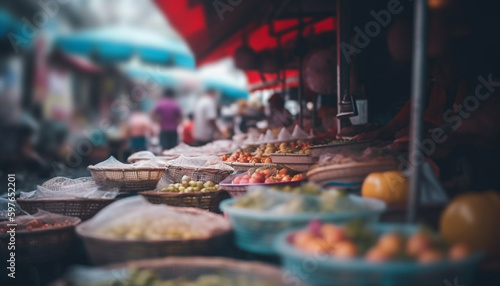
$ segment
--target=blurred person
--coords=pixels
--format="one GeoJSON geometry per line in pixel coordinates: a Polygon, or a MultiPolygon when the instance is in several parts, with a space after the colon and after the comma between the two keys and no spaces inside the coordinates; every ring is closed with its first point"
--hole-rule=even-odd
{"type": "Polygon", "coordinates": [[[214,140],[217,133],[222,135],[222,132],[219,128],[216,122],[218,113],[217,108],[217,104],[216,100],[217,96],[217,91],[214,89],[208,89],[197,102],[195,107],[194,118],[194,125],[193,134],[195,141],[194,146],[201,146],[206,144],[214,140]]]}
{"type": "MultiPolygon", "coordinates": [[[[435,14],[431,16],[429,27],[429,41],[427,53],[429,59],[430,77],[426,84],[426,90],[427,94],[426,103],[426,107],[424,113],[424,121],[425,131],[443,125],[445,122],[443,116],[446,110],[451,110],[454,104],[460,104],[467,95],[468,91],[468,82],[464,74],[463,68],[460,62],[460,58],[463,57],[459,49],[452,49],[452,44],[453,40],[451,26],[435,14]]],[[[407,61],[411,61],[411,44],[412,26],[409,21],[398,19],[389,29],[388,33],[387,44],[392,57],[395,62],[407,61]]],[[[390,122],[378,130],[362,133],[355,136],[356,140],[381,139],[392,139],[396,138],[407,137],[409,132],[410,106],[410,98],[406,103],[390,122]]]]}
{"type": "Polygon", "coordinates": [[[264,112],[262,108],[257,101],[250,102],[252,101],[248,102],[245,100],[238,101],[238,106],[237,115],[235,119],[235,125],[238,126],[238,130],[243,133],[247,133],[250,128],[254,128],[257,129],[257,123],[265,117],[264,112]]]}
{"type": "Polygon", "coordinates": [[[129,148],[132,153],[139,151],[147,150],[147,138],[151,136],[154,132],[152,123],[148,114],[140,110],[133,110],[128,120],[127,125],[127,134],[129,138],[129,148]]]}
{"type": "Polygon", "coordinates": [[[280,93],[274,93],[269,99],[268,101],[270,109],[270,114],[268,118],[268,124],[269,128],[278,128],[291,126],[294,122],[294,119],[292,115],[285,107],[285,101],[280,93]]]}
{"type": "Polygon", "coordinates": [[[189,145],[195,144],[194,143],[195,141],[193,135],[194,123],[193,121],[194,117],[192,113],[191,112],[188,116],[186,123],[183,126],[183,142],[189,145]]]}
{"type": "Polygon", "coordinates": [[[182,120],[182,112],[180,107],[175,100],[175,91],[169,88],[164,91],[164,98],[157,103],[153,110],[153,114],[152,115],[154,120],[159,123],[160,127],[160,144],[163,149],[170,149],[178,145],[179,139],[178,133],[177,129],[182,120]]]}

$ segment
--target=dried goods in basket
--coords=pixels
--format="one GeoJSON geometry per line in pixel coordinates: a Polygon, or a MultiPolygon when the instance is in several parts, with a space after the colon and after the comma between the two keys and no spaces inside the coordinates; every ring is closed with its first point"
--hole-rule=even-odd
{"type": "Polygon", "coordinates": [[[90,218],[103,208],[114,201],[119,189],[114,188],[110,189],[99,187],[91,177],[85,177],[73,179],[62,177],[55,177],[45,182],[34,191],[26,193],[22,191],[20,197],[17,201],[23,210],[31,214],[36,213],[39,209],[61,215],[77,217],[85,221],[90,218]]]}
{"type": "Polygon", "coordinates": [[[83,240],[91,261],[95,264],[105,264],[137,259],[151,258],[174,255],[184,256],[201,255],[212,255],[220,253],[229,241],[231,228],[229,224],[222,216],[194,208],[183,208],[151,204],[140,196],[120,200],[104,209],[92,219],[78,226],[76,230],[78,234],[83,240]]]}
{"type": "MultiPolygon", "coordinates": [[[[59,260],[67,256],[73,251],[76,243],[75,226],[80,223],[81,219],[51,213],[44,211],[40,211],[32,215],[25,215],[16,217],[14,222],[18,225],[15,228],[15,245],[16,263],[23,264],[34,264],[59,260]]],[[[4,257],[8,257],[10,251],[8,247],[11,235],[11,226],[7,225],[11,222],[2,222],[0,225],[0,256],[4,257]]]]}
{"type": "Polygon", "coordinates": [[[172,183],[177,183],[181,181],[183,176],[187,176],[197,181],[210,181],[217,184],[223,180],[235,170],[232,167],[228,166],[221,161],[219,157],[215,156],[210,156],[190,157],[180,156],[179,158],[169,161],[167,164],[165,172],[158,187],[161,188],[172,183]]]}

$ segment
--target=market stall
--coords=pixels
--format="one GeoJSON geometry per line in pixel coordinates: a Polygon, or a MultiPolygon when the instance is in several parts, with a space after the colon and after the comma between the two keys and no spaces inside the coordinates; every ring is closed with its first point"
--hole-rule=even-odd
{"type": "MultiPolygon", "coordinates": [[[[306,1],[285,1],[272,4],[268,1],[232,1],[213,7],[211,3],[199,1],[158,2],[186,38],[199,62],[219,57],[228,51],[235,52],[236,65],[252,64],[252,50],[247,47],[264,26],[275,41],[273,46],[265,41],[259,59],[266,58],[264,51],[294,52],[291,58],[281,58],[268,83],[265,74],[267,64],[247,68],[247,73],[259,72],[262,81],[256,88],[297,88],[301,113],[297,122],[278,128],[263,128],[199,146],[180,144],[157,155],[147,151],[134,152],[124,163],[112,157],[87,167],[91,177],[73,179],[57,177],[45,182],[30,192],[23,192],[17,200],[18,207],[12,208],[8,199],[0,211],[0,245],[3,256],[9,242],[9,219],[13,215],[17,224],[19,264],[36,269],[45,263],[66,263],[74,253],[81,252],[76,264],[87,264],[91,266],[73,268],[57,275],[51,285],[79,285],[92,286],[113,284],[132,285],[383,285],[434,285],[451,284],[469,285],[481,280],[476,273],[488,273],[483,265],[494,265],[500,255],[499,240],[500,195],[495,191],[465,194],[450,199],[438,179],[439,170],[432,161],[417,155],[422,141],[423,103],[425,80],[425,41],[427,1],[415,1],[411,121],[409,151],[394,146],[397,142],[376,139],[364,140],[304,130],[302,107],[309,93],[336,96],[338,124],[358,113],[354,98],[349,90],[349,64],[342,54],[340,43],[350,40],[349,30],[353,7],[348,1],[337,1],[336,6],[315,1],[305,5],[306,1]],[[337,39],[336,56],[327,48],[317,49],[303,33],[308,29],[314,30],[310,36],[335,31],[337,39]],[[288,69],[296,69],[298,79],[292,86],[287,83],[288,69]],[[186,15],[195,15],[195,21],[185,26],[186,15]],[[276,30],[281,21],[290,21],[280,32],[276,30]],[[285,47],[285,37],[295,45],[291,48],[285,47]],[[267,15],[263,25],[261,15],[267,15]]],[[[204,74],[208,84],[227,87],[230,83],[217,81],[210,70],[204,74]]],[[[165,81],[171,80],[169,72],[154,74],[165,81]]],[[[141,74],[139,70],[128,69],[128,73],[141,74]]],[[[233,98],[246,97],[235,91],[233,98]]]]}

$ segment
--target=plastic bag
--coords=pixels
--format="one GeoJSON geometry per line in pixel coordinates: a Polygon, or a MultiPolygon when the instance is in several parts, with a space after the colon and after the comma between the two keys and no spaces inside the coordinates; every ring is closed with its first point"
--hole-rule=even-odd
{"type": "MultiPolygon", "coordinates": [[[[73,217],[56,214],[41,210],[38,211],[38,212],[32,215],[28,215],[16,216],[15,223],[17,224],[16,229],[17,231],[24,230],[31,230],[60,227],[72,225],[78,222],[80,219],[73,217]]],[[[4,233],[11,227],[7,226],[12,222],[0,222],[0,233],[4,233]]]]}
{"type": "Polygon", "coordinates": [[[56,177],[45,182],[35,190],[30,192],[21,192],[20,197],[22,199],[64,199],[87,198],[114,198],[118,195],[119,189],[117,188],[105,188],[97,185],[91,177],[85,177],[74,179],[63,177],[56,177]]]}
{"type": "Polygon", "coordinates": [[[229,230],[230,226],[229,222],[219,215],[192,208],[178,208],[160,204],[152,204],[140,196],[120,200],[106,207],[90,220],[88,231],[95,235],[114,238],[140,240],[164,240],[197,239],[208,238],[212,236],[229,230]]]}
{"type": "Polygon", "coordinates": [[[16,215],[27,214],[29,214],[28,213],[22,210],[15,200],[13,201],[10,200],[5,198],[0,198],[0,221],[4,221],[9,219],[11,215],[9,216],[10,213],[15,213],[16,215]]]}
{"type": "Polygon", "coordinates": [[[137,152],[128,157],[127,161],[131,163],[134,163],[138,161],[154,159],[155,157],[154,153],[153,153],[149,151],[141,151],[137,152]]]}
{"type": "Polygon", "coordinates": [[[117,160],[114,156],[110,156],[107,160],[101,162],[95,165],[95,167],[109,167],[122,166],[127,165],[117,160]]]}
{"type": "Polygon", "coordinates": [[[178,158],[167,162],[167,166],[172,166],[188,168],[204,168],[215,169],[223,171],[233,171],[234,169],[226,164],[217,156],[209,156],[187,157],[182,155],[178,158]]]}
{"type": "Polygon", "coordinates": [[[166,162],[162,160],[155,157],[148,160],[141,160],[132,164],[126,164],[119,161],[111,155],[108,159],[99,163],[94,166],[95,167],[104,168],[102,169],[108,168],[113,169],[111,168],[130,169],[134,169],[138,167],[150,167],[155,168],[160,167],[164,167],[165,163],[166,162]]]}

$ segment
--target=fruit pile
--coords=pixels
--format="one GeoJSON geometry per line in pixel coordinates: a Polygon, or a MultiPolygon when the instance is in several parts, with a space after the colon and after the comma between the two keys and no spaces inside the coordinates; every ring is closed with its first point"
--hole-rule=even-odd
{"type": "MultiPolygon", "coordinates": [[[[48,223],[43,221],[39,219],[34,219],[25,224],[18,224],[16,228],[16,230],[33,230],[51,228],[55,228],[67,226],[71,225],[71,221],[68,219],[65,220],[60,222],[54,222],[48,223]]],[[[0,225],[0,233],[5,233],[10,230],[10,227],[5,224],[4,225],[0,225]]]]}
{"type": "Polygon", "coordinates": [[[182,176],[182,183],[170,184],[168,187],[161,189],[161,192],[185,193],[189,193],[202,192],[202,193],[209,192],[215,192],[220,190],[219,185],[214,183],[210,181],[202,182],[204,181],[196,181],[192,180],[190,176],[182,176]]]}
{"type": "Polygon", "coordinates": [[[233,179],[232,184],[265,184],[283,182],[291,182],[300,181],[304,179],[303,174],[297,174],[293,175],[289,170],[284,168],[279,170],[275,168],[259,168],[254,171],[250,169],[248,172],[238,176],[233,179]]]}
{"type": "Polygon", "coordinates": [[[268,156],[271,154],[283,154],[287,153],[300,154],[310,154],[310,150],[307,148],[313,145],[311,141],[304,141],[298,140],[293,142],[271,143],[264,144],[259,146],[255,152],[259,156],[268,156]]]}
{"type": "Polygon", "coordinates": [[[270,157],[262,156],[253,156],[249,153],[245,153],[241,152],[238,151],[232,155],[225,155],[221,156],[221,160],[225,162],[229,162],[248,163],[266,163],[268,164],[273,163],[272,162],[270,157]]]}
{"type": "Polygon", "coordinates": [[[288,192],[278,191],[274,188],[259,187],[251,190],[242,197],[236,200],[233,206],[239,208],[258,210],[276,214],[320,213],[334,213],[339,212],[358,211],[364,207],[356,204],[346,192],[337,190],[330,190],[322,191],[317,195],[289,193],[288,192]]]}
{"type": "Polygon", "coordinates": [[[420,230],[409,236],[396,232],[387,233],[378,237],[358,221],[346,225],[342,227],[331,224],[322,224],[317,220],[312,220],[307,229],[295,233],[292,238],[292,242],[295,247],[307,252],[327,254],[339,259],[349,259],[363,256],[366,261],[376,263],[393,260],[400,260],[417,261],[424,264],[436,262],[447,258],[451,260],[460,260],[465,258],[472,253],[468,246],[462,243],[458,243],[448,247],[441,238],[426,230],[420,230]]]}

